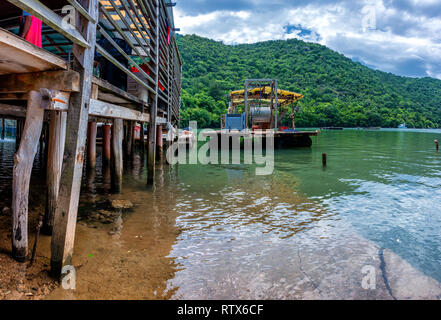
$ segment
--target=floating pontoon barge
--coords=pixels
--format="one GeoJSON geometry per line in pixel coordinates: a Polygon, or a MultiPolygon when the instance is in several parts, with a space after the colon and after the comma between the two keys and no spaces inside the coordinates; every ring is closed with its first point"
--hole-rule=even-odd
{"type": "Polygon", "coordinates": [[[250,79],[245,81],[245,89],[231,92],[229,96],[230,100],[229,110],[228,114],[224,115],[221,122],[221,130],[216,132],[220,142],[223,136],[235,136],[239,134],[253,137],[258,136],[264,138],[270,133],[274,138],[275,146],[282,147],[312,147],[312,141],[311,136],[317,136],[320,131],[300,131],[295,129],[295,112],[298,112],[297,104],[304,96],[300,94],[278,89],[278,81],[275,79],[250,79]],[[291,127],[280,127],[281,120],[290,112],[291,127]],[[243,113],[238,111],[243,108],[243,113]]]}

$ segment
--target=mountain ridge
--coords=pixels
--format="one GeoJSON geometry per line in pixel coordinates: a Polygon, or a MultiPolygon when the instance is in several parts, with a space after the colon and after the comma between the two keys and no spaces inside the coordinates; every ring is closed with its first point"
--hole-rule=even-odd
{"type": "MultiPolygon", "coordinates": [[[[179,35],[177,39],[183,61],[182,118],[185,126],[188,120],[197,120],[201,127],[219,127],[220,117],[227,110],[227,100],[225,96],[228,92],[243,88],[244,80],[250,78],[278,78],[280,88],[301,93],[305,96],[301,103],[301,112],[295,115],[297,127],[341,126],[346,127],[396,127],[402,123],[407,123],[409,127],[432,128],[441,127],[441,80],[429,77],[413,78],[396,75],[370,68],[322,45],[296,39],[284,40],[273,40],[251,44],[226,45],[220,42],[195,35],[179,35]]],[[[284,124],[291,123],[287,115],[283,120],[284,124]]]]}

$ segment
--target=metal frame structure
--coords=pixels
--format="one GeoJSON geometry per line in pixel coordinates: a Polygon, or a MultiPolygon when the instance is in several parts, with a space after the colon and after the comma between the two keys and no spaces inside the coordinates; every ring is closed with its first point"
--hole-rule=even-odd
{"type": "Polygon", "coordinates": [[[271,87],[271,100],[270,107],[272,111],[273,109],[275,113],[274,120],[274,124],[273,129],[278,129],[278,94],[276,94],[278,91],[278,83],[277,79],[247,79],[245,81],[244,104],[245,111],[246,117],[246,128],[249,129],[249,119],[250,115],[248,99],[249,91],[250,88],[271,87]]]}

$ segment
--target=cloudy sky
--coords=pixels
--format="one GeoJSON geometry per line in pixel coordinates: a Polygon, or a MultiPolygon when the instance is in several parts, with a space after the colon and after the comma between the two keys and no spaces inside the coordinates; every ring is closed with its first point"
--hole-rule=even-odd
{"type": "Polygon", "coordinates": [[[251,43],[268,40],[297,38],[322,44],[370,67],[401,75],[417,77],[431,76],[441,79],[441,0],[176,0],[175,14],[176,26],[181,29],[181,34],[195,34],[231,44],[242,43],[251,43]]]}

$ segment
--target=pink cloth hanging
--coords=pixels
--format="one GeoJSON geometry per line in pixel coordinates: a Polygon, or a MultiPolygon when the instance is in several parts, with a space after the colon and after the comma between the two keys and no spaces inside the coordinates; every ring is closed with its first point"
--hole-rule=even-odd
{"type": "Polygon", "coordinates": [[[33,16],[31,16],[31,24],[28,32],[25,36],[24,39],[37,46],[41,48],[42,48],[42,33],[41,35],[42,27],[42,21],[37,18],[33,16]]]}

